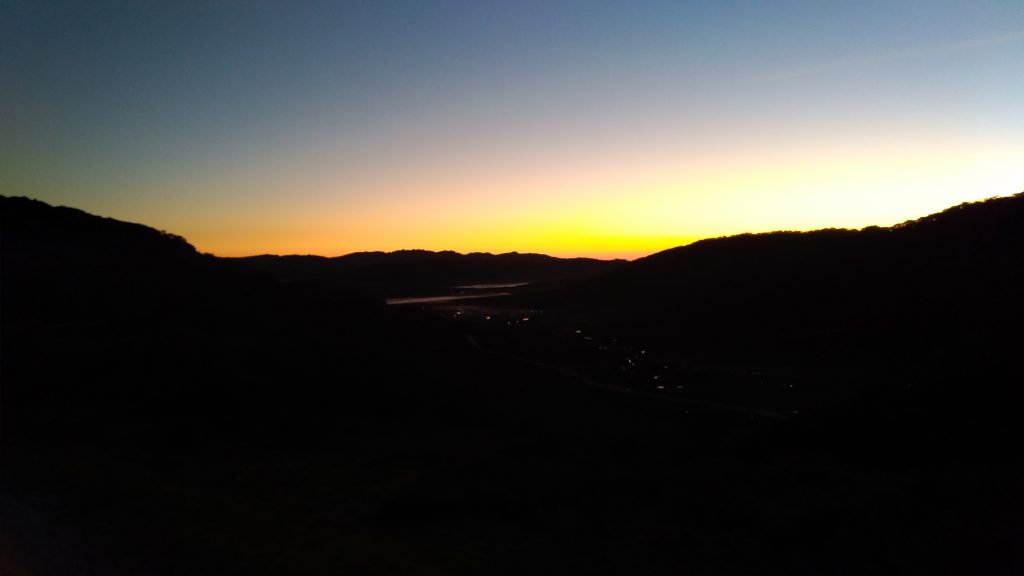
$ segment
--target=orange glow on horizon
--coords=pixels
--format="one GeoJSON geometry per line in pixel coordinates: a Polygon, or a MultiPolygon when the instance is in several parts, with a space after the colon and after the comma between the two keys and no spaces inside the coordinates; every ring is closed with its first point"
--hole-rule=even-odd
{"type": "MultiPolygon", "coordinates": [[[[367,200],[357,205],[334,199],[331,190],[347,184],[330,179],[310,180],[305,188],[318,191],[303,203],[267,202],[260,211],[241,213],[232,221],[190,217],[159,222],[159,227],[181,233],[201,250],[224,256],[240,256],[260,253],[338,255],[361,251],[390,251],[404,249],[451,250],[462,252],[534,252],[563,257],[635,258],[705,238],[752,232],[889,225],[938,211],[961,202],[1017,193],[1024,182],[1024,171],[1017,161],[1024,156],[1024,145],[970,146],[966,143],[954,149],[920,146],[907,153],[896,146],[863,151],[827,149],[781,153],[748,154],[743,162],[723,157],[700,157],[685,164],[666,158],[645,161],[638,167],[611,166],[588,173],[552,172],[496,182],[472,171],[435,178],[431,186],[412,187],[405,178],[377,183],[400,200],[376,203],[367,200]],[[393,186],[414,189],[408,193],[394,192],[393,186]]],[[[211,213],[232,212],[232,206],[225,204],[211,213]]]]}
{"type": "Polygon", "coordinates": [[[1019,102],[1024,15],[1012,2],[887,6],[838,3],[834,6],[738,7],[714,3],[662,2],[640,9],[612,2],[598,10],[516,3],[488,7],[474,3],[327,3],[309,10],[223,2],[224,17],[155,3],[128,17],[86,8],[51,11],[28,2],[12,38],[15,54],[35,56],[0,60],[10,79],[0,92],[7,116],[0,142],[0,194],[23,195],[169,231],[214,255],[295,254],[341,255],[354,252],[417,249],[635,258],[700,239],[741,233],[892,225],[966,202],[1024,190],[1024,111],[1019,102]],[[137,33],[144,13],[159,43],[137,33]],[[74,25],[73,43],[64,27],[74,25]]]}

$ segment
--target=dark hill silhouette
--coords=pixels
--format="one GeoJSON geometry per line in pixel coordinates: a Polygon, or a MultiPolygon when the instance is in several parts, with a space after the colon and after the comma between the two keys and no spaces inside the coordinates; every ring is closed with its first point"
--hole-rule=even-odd
{"type": "Polygon", "coordinates": [[[851,395],[874,404],[872,410],[893,410],[902,420],[909,405],[942,419],[944,410],[974,410],[991,415],[1015,410],[1024,395],[1013,382],[1021,343],[1019,332],[1024,316],[1024,193],[960,206],[888,228],[749,234],[701,241],[642,258],[607,275],[531,302],[576,319],[590,322],[691,361],[762,368],[802,376],[846,410],[852,407],[851,395]]]}
{"type": "MultiPolygon", "coordinates": [[[[706,241],[627,264],[574,263],[528,255],[488,256],[419,253],[353,255],[341,264],[363,287],[339,291],[330,259],[273,257],[245,262],[202,255],[177,236],[26,199],[0,198],[0,552],[23,551],[25,564],[44,574],[263,574],[392,573],[410,574],[635,573],[639,574],[1018,573],[1023,565],[1016,535],[1021,515],[1016,382],[1021,314],[1021,196],[965,206],[889,229],[751,235],[706,241]],[[684,404],[586,386],[540,364],[480,353],[456,321],[410,307],[389,307],[359,292],[416,285],[418,270],[429,271],[437,284],[520,281],[528,269],[546,283],[564,266],[580,266],[542,293],[515,295],[545,311],[528,325],[573,326],[581,320],[670,354],[736,365],[763,364],[824,389],[845,391],[824,416],[780,422],[692,411],[684,404]]],[[[522,326],[479,320],[514,336],[522,326]]],[[[557,347],[561,333],[532,341],[557,347]]]]}
{"type": "MultiPolygon", "coordinates": [[[[301,398],[300,390],[337,371],[325,351],[343,349],[352,355],[366,354],[367,347],[386,347],[375,339],[387,330],[388,319],[378,317],[378,302],[355,299],[314,301],[299,289],[274,282],[271,276],[223,259],[201,254],[179,236],[66,208],[54,208],[33,199],[0,197],[0,259],[2,263],[3,419],[6,443],[28,438],[117,434],[117,430],[157,430],[162,426],[181,436],[192,423],[201,431],[237,425],[239,417],[252,422],[285,412],[301,398]],[[280,399],[277,386],[296,379],[296,395],[280,399]]],[[[365,374],[349,370],[344,378],[358,382],[365,374]]]]}
{"type": "Polygon", "coordinates": [[[325,291],[340,292],[357,290],[382,297],[417,295],[444,292],[461,285],[512,283],[552,283],[589,277],[605,273],[622,265],[624,261],[607,261],[585,258],[562,259],[544,255],[514,252],[501,254],[479,253],[462,254],[451,251],[402,250],[394,252],[360,252],[332,258],[316,256],[281,256],[265,255],[235,259],[254,268],[271,273],[280,280],[314,285],[325,291]]]}
{"type": "Polygon", "coordinates": [[[73,208],[53,207],[32,199],[0,197],[0,213],[3,237],[4,287],[7,296],[16,303],[22,298],[48,301],[59,306],[108,306],[111,310],[131,308],[132,299],[142,299],[159,293],[169,297],[188,283],[210,281],[215,270],[226,272],[226,268],[212,257],[200,254],[181,237],[144,226],[91,215],[73,208]]]}

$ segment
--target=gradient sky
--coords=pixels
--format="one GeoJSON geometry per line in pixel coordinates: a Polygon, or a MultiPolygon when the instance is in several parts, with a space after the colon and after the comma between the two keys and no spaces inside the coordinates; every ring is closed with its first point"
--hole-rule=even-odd
{"type": "Polygon", "coordinates": [[[706,237],[742,232],[893,224],[964,201],[1024,191],[1024,0],[689,2],[516,0],[315,2],[193,1],[63,2],[0,0],[0,194],[28,196],[171,231],[214,254],[305,253],[336,255],[354,251],[415,248],[634,257],[706,237]]]}

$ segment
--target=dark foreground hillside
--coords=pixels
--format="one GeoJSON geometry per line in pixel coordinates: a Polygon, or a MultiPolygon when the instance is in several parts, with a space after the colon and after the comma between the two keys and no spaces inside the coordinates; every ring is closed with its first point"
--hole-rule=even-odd
{"type": "MultiPolygon", "coordinates": [[[[814,416],[776,419],[591,385],[554,362],[564,344],[547,334],[523,332],[517,350],[545,342],[543,362],[488,347],[512,339],[455,319],[447,308],[391,307],[353,293],[326,297],[316,282],[281,282],[275,274],[203,255],[176,236],[23,199],[0,198],[2,340],[0,406],[0,570],[5,574],[737,574],[1007,574],[1023,569],[1015,430],[1007,358],[1018,336],[976,335],[992,345],[982,363],[980,344],[959,360],[960,394],[922,408],[908,395],[878,411],[879,395],[863,391],[814,416]],[[970,409],[953,410],[956,396],[970,409]]],[[[544,307],[551,323],[521,322],[552,330],[583,319],[596,329],[631,330],[678,355],[713,354],[722,339],[755,327],[720,299],[751,311],[763,292],[728,289],[707,256],[703,278],[717,288],[701,288],[691,275],[665,276],[655,266],[670,253],[628,266],[544,307]],[[660,308],[646,290],[661,282],[702,305],[660,308]],[[697,331],[670,324],[714,305],[733,328],[713,331],[710,310],[697,331]],[[654,323],[642,324],[646,307],[667,312],[654,323]]],[[[906,357],[878,357],[889,348],[846,344],[855,315],[821,296],[801,314],[765,313],[764,318],[795,318],[761,341],[768,348],[843,341],[835,355],[793,354],[774,364],[823,375],[854,349],[885,383],[930,384],[938,370],[917,371],[926,358],[914,344],[906,357]],[[834,327],[839,336],[820,336],[823,317],[834,327]]],[[[808,254],[832,253],[851,238],[904,234],[899,230],[777,237],[780,248],[751,248],[747,261],[768,285],[794,241],[808,254]]],[[[934,274],[954,275],[966,265],[986,290],[1002,285],[1005,316],[978,324],[984,331],[1015,319],[1012,257],[993,267],[970,250],[934,274]]],[[[943,291],[961,319],[917,325],[914,315],[902,334],[956,334],[970,318],[969,305],[943,291]]],[[[753,339],[742,336],[718,364],[761,358],[753,339]]],[[[844,274],[809,256],[802,262],[829,279],[844,274]]],[[[858,368],[821,385],[858,381],[868,370],[858,368]]],[[[930,222],[912,237],[931,252],[930,222]]]]}

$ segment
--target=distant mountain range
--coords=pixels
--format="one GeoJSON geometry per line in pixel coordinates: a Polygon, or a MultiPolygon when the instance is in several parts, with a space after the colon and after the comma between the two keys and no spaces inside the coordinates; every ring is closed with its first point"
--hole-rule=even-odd
{"type": "MultiPolygon", "coordinates": [[[[50,314],[59,309],[106,310],[115,315],[154,314],[177,307],[244,309],[284,289],[310,291],[338,302],[380,301],[385,297],[449,291],[458,285],[531,282],[539,286],[521,296],[525,303],[593,321],[658,342],[669,342],[697,358],[834,368],[837,362],[855,363],[863,370],[899,366],[901,371],[927,365],[938,371],[953,358],[971,358],[974,365],[986,365],[988,357],[1009,353],[1018,340],[1003,337],[1023,326],[1024,260],[1024,194],[955,206],[942,212],[886,228],[752,234],[705,240],[629,262],[555,258],[537,254],[501,254],[409,251],[357,253],[339,257],[261,255],[244,258],[221,258],[200,254],[180,236],[29,199],[0,197],[5,305],[25,301],[51,303],[36,314],[50,314]]],[[[27,308],[6,310],[16,316],[27,308]]]]}
{"type": "Polygon", "coordinates": [[[181,290],[189,282],[242,282],[250,286],[277,283],[313,288],[336,297],[378,298],[443,292],[462,285],[530,282],[546,287],[531,296],[544,305],[604,317],[612,321],[676,333],[682,340],[705,339],[737,327],[776,341],[788,331],[826,330],[841,323],[868,328],[880,318],[910,326],[929,321],[935,309],[957,310],[961,320],[1012,309],[1024,262],[1024,194],[965,204],[894,226],[742,235],[704,240],[628,262],[514,253],[500,254],[413,250],[355,253],[337,257],[265,255],[225,259],[199,253],[180,236],[30,199],[0,197],[6,290],[16,290],[31,278],[31,289],[83,301],[83,292],[103,301],[105,287],[94,282],[134,285],[133,298],[162,286],[181,290]]]}
{"type": "Polygon", "coordinates": [[[387,297],[444,292],[461,285],[523,283],[554,283],[600,275],[620,267],[626,261],[619,260],[607,261],[588,258],[559,258],[538,254],[512,252],[502,254],[476,253],[462,254],[451,251],[402,250],[394,252],[360,252],[332,258],[317,256],[284,256],[266,255],[229,259],[271,274],[280,281],[308,284],[339,293],[356,290],[387,297]]]}
{"type": "Polygon", "coordinates": [[[337,257],[302,255],[265,255],[237,258],[219,258],[199,253],[180,236],[136,224],[94,216],[73,208],[53,207],[33,199],[0,197],[6,265],[88,267],[90,275],[125,271],[158,275],[216,269],[246,276],[245,269],[282,282],[356,287],[381,295],[443,289],[466,284],[542,282],[588,279],[565,293],[564,300],[578,304],[642,310],[647,306],[685,308],[701,303],[728,302],[732,308],[760,298],[773,298],[783,304],[763,313],[801,319],[828,303],[848,305],[870,290],[893,289],[893,281],[911,281],[907,274],[940,274],[922,295],[945,292],[962,280],[949,275],[969,272],[974,288],[993,275],[1015,278],[1020,269],[1019,253],[1024,246],[1024,193],[1013,196],[963,204],[942,212],[887,228],[871,226],[862,230],[829,229],[810,232],[777,232],[710,239],[656,253],[632,262],[513,253],[498,254],[416,250],[355,253],[337,257]],[[804,296],[814,292],[813,305],[804,296]]]}

